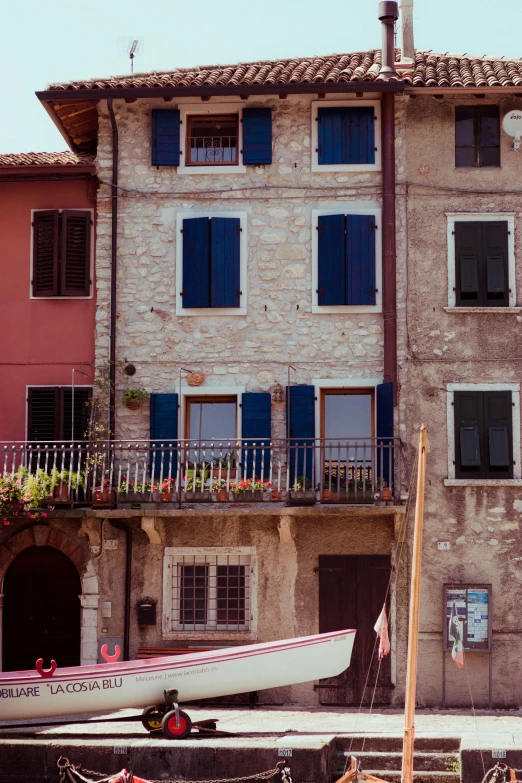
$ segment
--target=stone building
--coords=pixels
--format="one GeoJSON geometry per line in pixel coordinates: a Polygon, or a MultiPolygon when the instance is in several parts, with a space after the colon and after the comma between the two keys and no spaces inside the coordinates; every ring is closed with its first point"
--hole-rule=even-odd
{"type": "MultiPolygon", "coordinates": [[[[97,282],[96,350],[97,396],[108,400],[93,447],[79,444],[74,465],[88,477],[50,516],[50,524],[13,520],[0,545],[0,565],[5,595],[12,566],[24,550],[46,545],[70,556],[83,580],[77,654],[83,663],[95,660],[101,644],[119,645],[125,657],[145,656],[155,647],[174,651],[248,643],[356,626],[358,633],[351,669],[333,682],[310,683],[258,694],[262,702],[354,705],[375,696],[374,704],[400,704],[403,699],[407,634],[407,548],[401,548],[419,424],[424,420],[430,430],[419,700],[437,706],[442,698],[442,585],[451,582],[495,583],[494,642],[507,647],[517,636],[513,597],[496,574],[516,582],[520,421],[512,334],[502,325],[516,316],[516,162],[508,169],[510,139],[487,144],[505,111],[515,107],[522,71],[518,62],[414,52],[407,3],[403,6],[403,51],[389,61],[389,33],[394,3],[384,3],[385,55],[378,51],[274,62],[248,63],[53,85],[38,95],[73,149],[94,154],[99,183],[96,232],[97,282]],[[477,391],[476,406],[495,399],[505,409],[489,424],[459,418],[457,436],[452,411],[468,391],[477,391]],[[392,651],[377,674],[373,626],[385,601],[391,618],[392,651]],[[484,476],[486,452],[475,449],[493,426],[496,460],[514,459],[497,477],[484,476]],[[458,262],[483,252],[469,247],[490,225],[497,231],[483,260],[458,262]],[[453,467],[461,427],[470,465],[453,467]],[[124,404],[132,388],[151,396],[138,407],[124,404]],[[465,291],[454,283],[467,270],[465,291]],[[453,231],[464,232],[455,251],[453,231]]],[[[510,659],[508,651],[494,659],[495,703],[512,703],[514,691],[502,669],[510,659]]],[[[448,670],[448,701],[466,703],[463,678],[448,670]]],[[[468,656],[483,686],[485,653],[468,656]]]]}

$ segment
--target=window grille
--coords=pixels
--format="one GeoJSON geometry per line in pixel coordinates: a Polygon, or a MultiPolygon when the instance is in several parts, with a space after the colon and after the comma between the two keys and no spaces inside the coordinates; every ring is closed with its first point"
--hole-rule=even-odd
{"type": "Polygon", "coordinates": [[[251,556],[239,554],[223,554],[217,555],[185,554],[172,557],[172,612],[171,625],[173,631],[246,631],[250,629],[251,603],[251,556]]]}

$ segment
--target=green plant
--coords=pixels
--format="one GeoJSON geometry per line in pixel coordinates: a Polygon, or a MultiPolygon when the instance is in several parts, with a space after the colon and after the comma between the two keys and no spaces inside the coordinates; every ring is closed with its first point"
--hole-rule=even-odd
{"type": "Polygon", "coordinates": [[[61,484],[71,488],[75,490],[84,486],[84,477],[82,473],[78,474],[76,471],[71,472],[67,470],[59,471],[54,467],[50,475],[51,488],[61,484]]]}
{"type": "Polygon", "coordinates": [[[267,491],[270,487],[270,481],[260,481],[258,477],[255,477],[253,482],[251,478],[244,479],[230,486],[231,491],[235,493],[246,491],[267,491]]]}
{"type": "Polygon", "coordinates": [[[193,492],[196,491],[201,491],[204,487],[204,481],[202,478],[191,475],[185,475],[183,479],[185,483],[185,490],[193,492]]]}
{"type": "Polygon", "coordinates": [[[51,476],[41,469],[38,469],[35,474],[31,474],[27,476],[23,484],[24,502],[28,510],[39,509],[44,505],[51,492],[51,476]]]}
{"type": "Polygon", "coordinates": [[[222,472],[226,472],[230,468],[235,468],[236,465],[235,460],[235,455],[232,453],[227,453],[215,458],[213,461],[213,465],[214,469],[219,469],[221,466],[222,472]]]}
{"type": "Polygon", "coordinates": [[[307,477],[299,476],[291,489],[299,491],[308,490],[312,488],[312,484],[311,480],[307,477]]]}
{"type": "Polygon", "coordinates": [[[212,484],[211,488],[212,492],[218,492],[218,491],[223,489],[227,489],[227,484],[226,479],[220,478],[222,479],[215,479],[212,484]]]}
{"type": "Polygon", "coordinates": [[[122,401],[125,405],[129,403],[136,403],[140,404],[148,400],[150,396],[148,392],[142,389],[128,388],[123,391],[122,397],[122,401]]]}
{"type": "Polygon", "coordinates": [[[124,478],[120,483],[118,490],[121,493],[125,493],[129,492],[134,493],[147,493],[154,492],[159,488],[150,482],[146,481],[145,483],[136,483],[133,481],[128,481],[124,478]]]}

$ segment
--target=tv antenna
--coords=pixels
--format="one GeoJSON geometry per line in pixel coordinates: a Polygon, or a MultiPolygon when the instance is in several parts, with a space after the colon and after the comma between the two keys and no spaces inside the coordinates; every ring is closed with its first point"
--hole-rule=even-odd
{"type": "Polygon", "coordinates": [[[514,109],[506,114],[503,119],[503,128],[506,133],[514,138],[511,144],[511,151],[518,151],[522,142],[522,110],[514,109]]]}
{"type": "Polygon", "coordinates": [[[129,57],[131,66],[131,74],[133,74],[134,57],[143,52],[144,39],[141,37],[136,38],[132,37],[120,37],[118,40],[118,54],[129,57]]]}

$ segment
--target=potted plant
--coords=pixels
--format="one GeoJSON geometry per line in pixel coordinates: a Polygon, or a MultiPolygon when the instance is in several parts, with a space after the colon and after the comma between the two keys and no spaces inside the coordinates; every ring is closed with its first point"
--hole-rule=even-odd
{"type": "Polygon", "coordinates": [[[96,482],[96,485],[93,491],[93,496],[92,503],[93,507],[108,508],[112,508],[114,501],[114,492],[111,487],[111,482],[109,477],[106,477],[99,482],[101,483],[96,482]]]}
{"type": "Polygon", "coordinates": [[[279,502],[282,501],[283,491],[280,489],[275,488],[271,488],[270,493],[271,501],[275,502],[279,502]]]}
{"type": "Polygon", "coordinates": [[[123,391],[122,398],[123,405],[132,410],[136,410],[140,408],[141,403],[146,402],[149,398],[149,393],[142,389],[127,388],[123,391]]]}
{"type": "Polygon", "coordinates": [[[160,498],[161,502],[172,502],[175,490],[175,478],[171,477],[162,480],[160,488],[160,498]]]}
{"type": "Polygon", "coordinates": [[[321,501],[326,503],[331,502],[339,503],[341,496],[341,491],[338,485],[337,475],[331,475],[329,469],[325,473],[322,488],[319,485],[316,489],[321,490],[321,501]]]}
{"type": "Polygon", "coordinates": [[[211,489],[216,501],[221,502],[226,502],[228,499],[228,490],[227,483],[225,479],[221,478],[222,479],[216,479],[213,481],[211,489]]]}
{"type": "Polygon", "coordinates": [[[230,487],[235,501],[244,502],[259,502],[263,500],[263,493],[270,488],[270,481],[260,481],[256,476],[253,481],[249,478],[240,481],[230,487]]]}
{"type": "Polygon", "coordinates": [[[237,473],[237,469],[235,466],[235,461],[233,453],[227,453],[214,459],[212,466],[212,478],[236,478],[237,473]]]}
{"type": "Polygon", "coordinates": [[[204,479],[191,475],[187,475],[184,477],[185,487],[185,497],[187,501],[206,501],[210,500],[210,491],[204,489],[204,479]]]}
{"type": "Polygon", "coordinates": [[[52,498],[59,502],[68,502],[70,490],[77,490],[84,486],[83,476],[73,471],[65,470],[59,471],[55,468],[51,471],[50,478],[51,490],[52,498]]]}
{"type": "Polygon", "coordinates": [[[316,492],[312,487],[312,481],[307,477],[299,476],[290,491],[290,498],[293,500],[315,501],[316,492]]]}
{"type": "Polygon", "coordinates": [[[144,483],[129,481],[125,478],[123,478],[118,488],[118,502],[142,502],[150,500],[151,493],[156,491],[157,487],[148,481],[144,483]]]}

